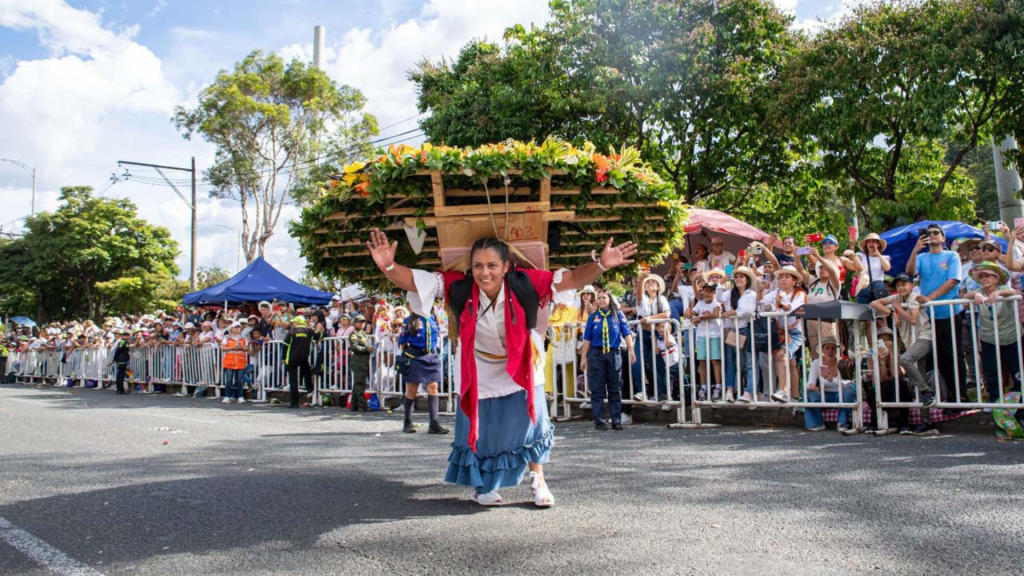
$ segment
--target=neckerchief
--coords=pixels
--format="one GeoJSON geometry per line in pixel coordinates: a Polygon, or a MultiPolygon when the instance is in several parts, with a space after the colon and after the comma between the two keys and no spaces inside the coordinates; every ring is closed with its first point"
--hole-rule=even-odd
{"type": "Polygon", "coordinates": [[[602,352],[606,354],[610,351],[610,344],[609,325],[608,318],[610,314],[610,310],[606,311],[598,309],[598,313],[602,320],[602,352]]]}

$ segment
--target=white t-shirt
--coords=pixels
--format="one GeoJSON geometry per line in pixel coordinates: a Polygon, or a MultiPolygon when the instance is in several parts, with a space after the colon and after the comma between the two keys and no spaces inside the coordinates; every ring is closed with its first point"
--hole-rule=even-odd
{"type": "MultiPolygon", "coordinates": [[[[698,325],[696,331],[696,336],[698,339],[705,338],[720,338],[722,333],[722,320],[718,319],[704,319],[698,325]]],[[[696,303],[694,307],[694,311],[697,316],[722,310],[722,304],[715,299],[711,303],[701,300],[696,303]]]]}
{"type": "Polygon", "coordinates": [[[735,255],[727,251],[723,251],[721,255],[709,254],[708,258],[710,269],[718,269],[725,270],[726,266],[734,263],[736,259],[735,255]]]}
{"type": "MultiPolygon", "coordinates": [[[[695,299],[695,294],[692,286],[680,284],[678,288],[678,295],[683,304],[683,310],[688,310],[695,299]]],[[[692,328],[692,324],[689,319],[684,317],[681,318],[682,326],[683,331],[692,328]]]]}
{"type": "Polygon", "coordinates": [[[645,292],[637,306],[637,317],[642,318],[657,314],[671,311],[667,298],[662,295],[657,296],[655,301],[651,300],[645,292]]]}
{"type": "Polygon", "coordinates": [[[877,281],[884,281],[885,272],[882,268],[881,261],[890,262],[890,256],[881,256],[881,259],[877,257],[869,257],[865,254],[861,252],[857,254],[861,265],[865,269],[860,275],[858,283],[858,287],[862,288],[867,286],[869,281],[869,274],[867,268],[869,259],[870,261],[870,280],[877,281]]]}
{"type": "MultiPolygon", "coordinates": [[[[736,309],[737,315],[729,319],[725,320],[725,329],[739,329],[743,327],[750,328],[750,320],[756,312],[757,306],[757,294],[753,289],[748,289],[742,293],[738,301],[736,309]]],[[[724,293],[726,297],[723,303],[723,311],[732,311],[731,298],[731,290],[724,293]]]]}
{"type": "Polygon", "coordinates": [[[780,291],[782,297],[778,307],[774,308],[778,311],[784,311],[783,305],[789,305],[790,316],[787,317],[786,326],[788,330],[800,329],[800,319],[793,312],[806,303],[806,297],[804,291],[794,289],[794,292],[787,293],[780,291]]]}
{"type": "Polygon", "coordinates": [[[829,370],[830,373],[828,378],[824,377],[821,373],[822,360],[820,358],[813,361],[809,370],[807,383],[809,387],[812,384],[817,383],[820,389],[825,392],[839,392],[840,387],[845,384],[838,372],[838,367],[833,375],[831,367],[829,370]]]}

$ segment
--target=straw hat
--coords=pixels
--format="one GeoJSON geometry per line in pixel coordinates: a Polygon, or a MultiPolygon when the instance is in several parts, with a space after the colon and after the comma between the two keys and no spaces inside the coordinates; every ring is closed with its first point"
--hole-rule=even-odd
{"type": "Polygon", "coordinates": [[[797,271],[795,267],[791,265],[786,265],[780,269],[775,272],[775,276],[779,278],[783,275],[790,275],[794,277],[797,282],[802,282],[803,278],[801,274],[797,271]]]}
{"type": "Polygon", "coordinates": [[[657,283],[659,288],[657,294],[659,295],[665,292],[665,287],[666,285],[664,279],[660,275],[651,273],[647,275],[644,280],[644,286],[641,287],[644,293],[646,293],[646,283],[652,280],[657,283]]]}
{"type": "Polygon", "coordinates": [[[741,266],[734,269],[734,278],[738,275],[745,275],[748,279],[748,288],[757,291],[760,279],[756,273],[747,267],[741,266]]]}
{"type": "Polygon", "coordinates": [[[965,237],[954,240],[950,247],[954,251],[958,251],[961,249],[965,249],[969,251],[973,246],[978,244],[983,240],[979,238],[972,238],[965,237]]]}
{"type": "Polygon", "coordinates": [[[590,293],[595,295],[596,297],[596,290],[594,286],[589,284],[582,288],[579,293],[581,295],[585,293],[590,293]]]}
{"type": "Polygon", "coordinates": [[[823,348],[826,344],[831,344],[837,347],[837,352],[842,352],[844,348],[838,341],[835,336],[830,335],[824,337],[821,341],[819,346],[823,348]]]}
{"type": "Polygon", "coordinates": [[[704,279],[706,283],[710,283],[711,276],[719,276],[726,280],[727,276],[724,270],[716,268],[707,271],[704,275],[704,279]]]}
{"type": "Polygon", "coordinates": [[[879,253],[884,252],[887,246],[887,242],[883,239],[876,233],[869,233],[866,237],[859,241],[858,246],[862,252],[867,253],[865,246],[868,241],[874,240],[879,242],[880,246],[879,253]]]}
{"type": "Polygon", "coordinates": [[[969,273],[974,280],[980,283],[980,278],[978,277],[982,274],[993,274],[997,275],[999,284],[1005,284],[1008,280],[1008,273],[1002,267],[995,263],[991,262],[983,262],[972,267],[969,273]]]}
{"type": "Polygon", "coordinates": [[[403,306],[397,306],[393,311],[394,315],[401,311],[405,313],[405,317],[409,317],[410,315],[409,309],[403,306]]]}

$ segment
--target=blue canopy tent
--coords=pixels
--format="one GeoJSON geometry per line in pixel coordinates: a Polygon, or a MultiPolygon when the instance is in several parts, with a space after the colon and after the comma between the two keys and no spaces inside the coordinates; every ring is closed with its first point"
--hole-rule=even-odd
{"type": "MultiPolygon", "coordinates": [[[[955,240],[961,238],[984,238],[984,231],[961,222],[951,221],[921,221],[884,232],[879,236],[887,242],[887,247],[884,254],[890,257],[892,276],[904,271],[911,253],[919,238],[919,230],[926,228],[932,224],[937,224],[942,227],[946,237],[947,247],[955,240]]],[[[1006,250],[1006,241],[996,236],[992,237],[1006,250]]]]}
{"type": "Polygon", "coordinates": [[[199,291],[186,294],[183,299],[184,305],[223,305],[227,303],[255,302],[275,299],[282,302],[310,305],[325,305],[330,303],[333,294],[312,289],[290,279],[260,257],[233,277],[223,282],[199,291]]]}

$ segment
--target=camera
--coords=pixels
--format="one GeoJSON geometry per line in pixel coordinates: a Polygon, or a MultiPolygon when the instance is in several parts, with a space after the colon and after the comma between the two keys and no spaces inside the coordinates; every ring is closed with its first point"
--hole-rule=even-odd
{"type": "Polygon", "coordinates": [[[746,251],[750,255],[761,255],[762,253],[762,249],[758,246],[752,246],[746,251]]]}

